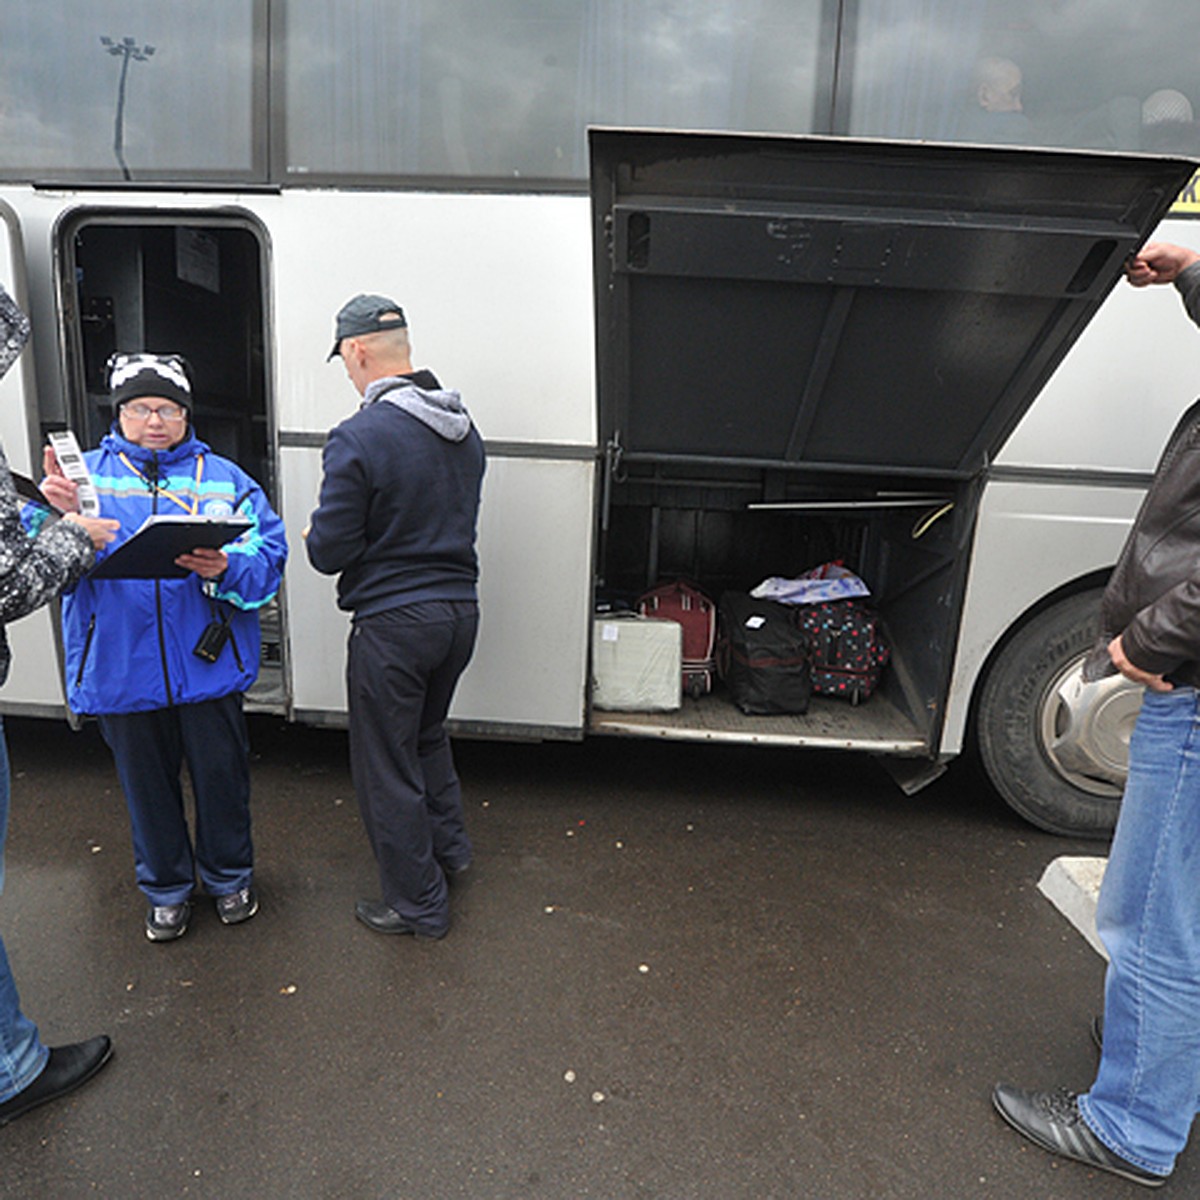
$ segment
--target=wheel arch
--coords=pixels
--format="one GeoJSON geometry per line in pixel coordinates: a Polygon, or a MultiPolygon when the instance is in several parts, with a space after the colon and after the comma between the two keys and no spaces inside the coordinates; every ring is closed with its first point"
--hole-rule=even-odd
{"type": "Polygon", "coordinates": [[[998,796],[1026,820],[1051,833],[1108,839],[1116,823],[1127,766],[1128,749],[1141,701],[1141,689],[1116,674],[1088,685],[1079,678],[1083,662],[1095,644],[1099,623],[1099,599],[1108,574],[1092,571],[1033,605],[1007,638],[998,640],[975,694],[966,749],[998,796]]]}
{"type": "Polygon", "coordinates": [[[997,662],[1014,639],[1037,617],[1070,596],[1105,587],[1111,574],[1112,567],[1086,573],[1062,584],[1030,605],[1008,625],[990,647],[973,681],[967,709],[965,728],[964,750],[976,753],[977,741],[979,705],[989,677],[997,662]]]}

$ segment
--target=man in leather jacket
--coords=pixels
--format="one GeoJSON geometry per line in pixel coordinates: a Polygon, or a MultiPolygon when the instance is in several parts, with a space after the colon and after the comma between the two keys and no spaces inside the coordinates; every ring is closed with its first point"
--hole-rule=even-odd
{"type": "MultiPolygon", "coordinates": [[[[1101,639],[1085,666],[1085,680],[1118,672],[1147,689],[1131,742],[1129,774],[1096,914],[1097,929],[1111,958],[1106,976],[1104,1021],[1094,1031],[1103,1044],[1098,1074],[1089,1092],[1036,1092],[998,1084],[992,1098],[1001,1116],[1026,1137],[1048,1151],[1151,1187],[1164,1183],[1189,1135],[1200,1087],[1200,403],[1186,411],[1168,443],[1101,603],[1101,639]]],[[[1127,277],[1135,287],[1174,282],[1193,321],[1200,325],[1200,253],[1173,244],[1150,243],[1128,264],[1127,277]]]]}

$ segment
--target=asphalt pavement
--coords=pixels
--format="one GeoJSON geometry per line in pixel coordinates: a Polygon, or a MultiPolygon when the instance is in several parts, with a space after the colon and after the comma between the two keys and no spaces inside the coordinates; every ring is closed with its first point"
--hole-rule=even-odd
{"type": "MultiPolygon", "coordinates": [[[[57,722],[7,721],[15,793],[0,924],[27,1009],[52,1045],[107,1030],[116,1043],[113,1062],[87,1087],[0,1130],[0,1196],[356,1200],[854,1200],[981,1197],[1106,1200],[1138,1189],[1029,1147],[990,1110],[993,1082],[1086,1088],[1096,1065],[1087,1025],[1101,1003],[1103,964],[1094,950],[1036,890],[1040,874],[1056,855],[1102,853],[1102,846],[1044,835],[1011,815],[969,769],[957,769],[914,798],[905,797],[867,757],[598,738],[581,745],[457,744],[477,862],[453,892],[453,930],[441,943],[382,937],[354,922],[354,900],[378,892],[349,782],[344,732],[252,722],[259,915],[245,926],[223,927],[205,900],[179,943],[153,945],[144,938],[122,799],[108,755],[93,726],[75,734],[57,722]]],[[[1200,1195],[1200,1151],[1185,1155],[1164,1195],[1200,1195]]]]}

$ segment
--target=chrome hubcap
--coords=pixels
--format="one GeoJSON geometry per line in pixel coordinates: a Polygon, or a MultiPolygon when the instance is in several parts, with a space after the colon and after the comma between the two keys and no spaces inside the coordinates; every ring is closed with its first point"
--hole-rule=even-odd
{"type": "Polygon", "coordinates": [[[1141,705],[1143,689],[1118,675],[1087,685],[1082,680],[1082,656],[1069,664],[1055,677],[1044,695],[1040,717],[1040,733],[1043,750],[1054,767],[1072,785],[1096,796],[1116,797],[1121,794],[1127,772],[1130,737],[1141,705]]]}

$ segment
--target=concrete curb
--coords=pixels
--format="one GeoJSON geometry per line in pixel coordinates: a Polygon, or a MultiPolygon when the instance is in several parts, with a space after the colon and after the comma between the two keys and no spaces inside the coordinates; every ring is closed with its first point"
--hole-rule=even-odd
{"type": "Polygon", "coordinates": [[[1095,915],[1098,896],[1107,861],[1106,857],[1064,857],[1055,858],[1045,870],[1038,885],[1039,889],[1071,923],[1103,958],[1108,957],[1096,931],[1095,915]]]}

